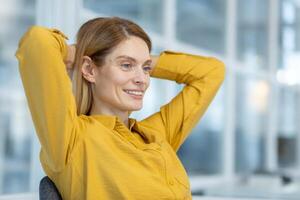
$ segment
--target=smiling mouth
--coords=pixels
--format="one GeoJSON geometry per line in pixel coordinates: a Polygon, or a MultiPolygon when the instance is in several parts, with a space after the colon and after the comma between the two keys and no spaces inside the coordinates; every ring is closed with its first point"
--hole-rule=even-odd
{"type": "Polygon", "coordinates": [[[139,98],[143,97],[144,92],[139,90],[122,90],[131,96],[134,97],[138,97],[139,98]]]}

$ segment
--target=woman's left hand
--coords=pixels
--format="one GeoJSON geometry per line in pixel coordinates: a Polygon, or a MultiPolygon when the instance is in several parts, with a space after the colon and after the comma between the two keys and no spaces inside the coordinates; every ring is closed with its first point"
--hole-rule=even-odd
{"type": "Polygon", "coordinates": [[[67,55],[64,61],[64,62],[66,66],[67,70],[72,70],[74,62],[76,51],[76,45],[74,44],[70,45],[68,45],[67,48],[67,55]]]}
{"type": "MultiPolygon", "coordinates": [[[[151,62],[152,60],[151,65],[151,69],[153,70],[151,70],[152,72],[157,63],[157,61],[159,57],[160,56],[152,55],[151,56],[151,62]]],[[[151,74],[150,73],[150,75],[151,75],[151,74]]]]}

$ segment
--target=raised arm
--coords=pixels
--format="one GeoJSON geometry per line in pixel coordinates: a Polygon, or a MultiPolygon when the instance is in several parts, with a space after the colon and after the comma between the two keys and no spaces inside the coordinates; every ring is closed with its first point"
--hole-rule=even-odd
{"type": "Polygon", "coordinates": [[[203,115],[212,100],[217,92],[224,78],[225,70],[224,64],[220,61],[214,58],[193,55],[189,54],[166,51],[160,54],[159,58],[153,57],[154,64],[155,66],[151,75],[153,77],[170,80],[185,84],[185,86],[179,94],[167,104],[161,107],[160,112],[156,113],[145,119],[140,123],[146,126],[155,128],[164,135],[175,151],[177,151],[192,129],[203,115]]]}
{"type": "Polygon", "coordinates": [[[42,147],[41,155],[52,170],[59,171],[66,165],[70,158],[70,155],[79,137],[76,131],[78,120],[76,113],[76,106],[72,91],[71,82],[67,74],[66,67],[64,62],[68,57],[68,49],[65,41],[66,37],[62,33],[55,29],[49,29],[37,26],[32,26],[25,34],[20,41],[16,56],[19,61],[19,69],[27,99],[36,131],[42,147]]]}

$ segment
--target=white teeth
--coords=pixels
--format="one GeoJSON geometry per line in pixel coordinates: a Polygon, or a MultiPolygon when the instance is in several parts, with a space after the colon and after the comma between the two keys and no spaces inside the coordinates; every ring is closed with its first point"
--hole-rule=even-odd
{"type": "Polygon", "coordinates": [[[126,93],[131,94],[137,95],[141,95],[144,93],[140,91],[137,91],[125,90],[126,93]]]}

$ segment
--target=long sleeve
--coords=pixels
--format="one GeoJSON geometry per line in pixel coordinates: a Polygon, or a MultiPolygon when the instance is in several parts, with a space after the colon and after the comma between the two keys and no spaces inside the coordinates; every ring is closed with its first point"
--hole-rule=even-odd
{"type": "Polygon", "coordinates": [[[63,60],[67,53],[67,47],[65,41],[66,37],[62,33],[55,29],[49,29],[37,26],[32,26],[25,34],[20,41],[16,56],[19,62],[19,69],[31,114],[38,137],[41,144],[41,155],[46,162],[49,168],[55,171],[59,171],[67,164],[78,137],[76,133],[76,127],[78,118],[76,112],[76,105],[72,90],[71,82],[68,76],[63,60]]]}
{"type": "Polygon", "coordinates": [[[188,54],[166,51],[161,54],[155,67],[151,75],[153,77],[170,80],[185,84],[185,86],[182,91],[167,104],[161,107],[161,110],[140,122],[146,126],[150,126],[156,129],[163,134],[174,150],[177,151],[193,128],[203,115],[210,103],[213,99],[224,79],[225,69],[224,64],[220,61],[214,58],[199,56],[188,54]]]}

